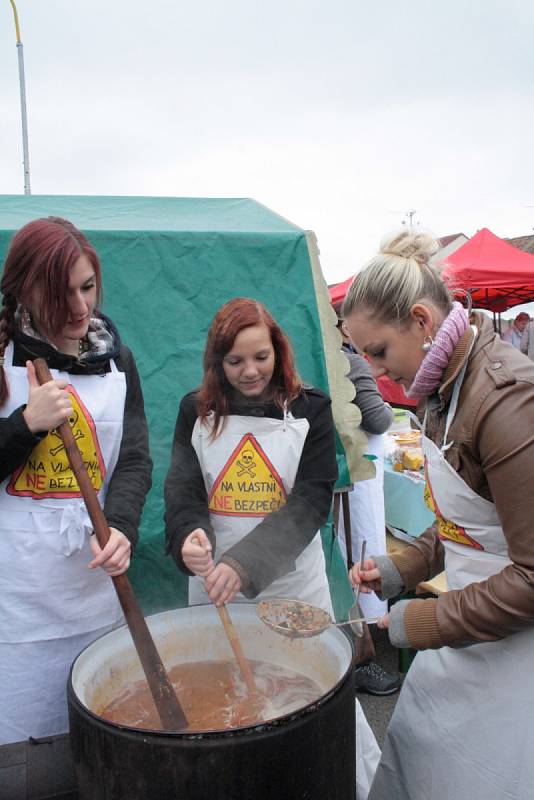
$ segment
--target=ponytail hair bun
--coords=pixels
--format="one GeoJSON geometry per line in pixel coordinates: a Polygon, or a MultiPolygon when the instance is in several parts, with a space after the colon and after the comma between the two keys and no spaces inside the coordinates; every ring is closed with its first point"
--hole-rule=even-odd
{"type": "Polygon", "coordinates": [[[384,255],[388,255],[402,257],[408,259],[414,259],[417,263],[426,265],[428,266],[433,255],[438,251],[439,247],[437,243],[429,234],[423,233],[414,234],[404,230],[388,236],[383,239],[381,243],[379,252],[384,255]]]}
{"type": "Polygon", "coordinates": [[[431,257],[438,251],[438,243],[427,233],[413,233],[403,230],[387,236],[382,240],[379,251],[356,276],[348,292],[342,307],[342,314],[344,318],[355,312],[360,312],[372,318],[386,323],[403,325],[409,323],[411,307],[419,301],[429,301],[446,315],[452,309],[452,300],[438,273],[430,264],[431,257]]]}

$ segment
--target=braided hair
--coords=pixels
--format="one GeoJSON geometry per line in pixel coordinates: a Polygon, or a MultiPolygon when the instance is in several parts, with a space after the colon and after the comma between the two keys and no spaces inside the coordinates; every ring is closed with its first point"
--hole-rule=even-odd
{"type": "Polygon", "coordinates": [[[9,341],[13,336],[15,325],[15,314],[17,307],[17,302],[15,297],[11,293],[3,294],[2,304],[0,312],[0,407],[4,403],[8,395],[8,390],[5,372],[3,366],[3,360],[6,348],[9,341]]]}

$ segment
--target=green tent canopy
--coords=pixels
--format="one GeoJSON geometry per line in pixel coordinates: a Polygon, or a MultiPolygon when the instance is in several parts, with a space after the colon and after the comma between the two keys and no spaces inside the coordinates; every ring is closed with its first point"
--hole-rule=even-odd
{"type": "MultiPolygon", "coordinates": [[[[340,461],[345,484],[349,482],[341,439],[348,453],[352,479],[370,476],[372,467],[361,456],[365,449],[365,438],[354,433],[359,423],[358,410],[349,402],[353,395],[352,384],[343,377],[348,370],[339,350],[335,321],[319,266],[315,237],[255,201],[246,199],[67,196],[0,196],[0,258],[2,263],[12,234],[28,221],[51,214],[69,219],[87,235],[99,254],[103,269],[104,297],[102,309],[115,322],[125,343],[134,351],[143,386],[154,466],[154,482],[143,516],[140,538],[129,574],[146,613],[187,604],[187,580],[164,553],[163,520],[163,483],[168,464],[175,420],[180,399],[200,382],[202,355],[209,323],[220,306],[234,296],[250,296],[264,303],[293,341],[299,372],[304,380],[330,393],[333,383],[340,386],[334,408],[340,440],[340,461]],[[349,415],[344,423],[339,412],[341,405],[349,415]]],[[[324,526],[323,540],[337,617],[341,615],[353,601],[331,526],[324,526]]]]}

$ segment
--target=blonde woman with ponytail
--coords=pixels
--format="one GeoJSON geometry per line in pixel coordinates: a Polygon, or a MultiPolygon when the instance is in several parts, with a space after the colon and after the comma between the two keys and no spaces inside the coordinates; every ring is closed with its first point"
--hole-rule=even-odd
{"type": "Polygon", "coordinates": [[[58,217],[30,221],[14,236],[7,255],[0,284],[2,303],[0,311],[0,745],[67,732],[66,683],[71,662],[84,646],[123,620],[110,577],[127,570],[144,500],[150,484],[151,467],[141,389],[132,353],[122,345],[115,325],[98,311],[101,283],[100,264],[94,248],[75,226],[58,217]],[[111,537],[102,551],[97,543],[81,494],[56,428],[68,419],[110,525],[111,537]],[[39,386],[32,360],[43,357],[52,371],[53,381],[39,386]]]}
{"type": "Polygon", "coordinates": [[[370,557],[350,572],[353,583],[386,599],[405,594],[445,569],[449,590],[436,598],[399,600],[380,621],[395,646],[417,649],[391,722],[368,800],[486,800],[492,798],[531,800],[534,796],[534,727],[531,720],[534,695],[534,516],[534,364],[496,334],[489,317],[475,311],[470,317],[458,302],[454,302],[429,262],[438,247],[428,235],[402,232],[383,240],[380,251],[354,279],[342,311],[352,340],[369,358],[377,375],[384,374],[403,385],[409,395],[418,399],[427,482],[426,499],[436,515],[436,523],[398,555],[370,557]]]}

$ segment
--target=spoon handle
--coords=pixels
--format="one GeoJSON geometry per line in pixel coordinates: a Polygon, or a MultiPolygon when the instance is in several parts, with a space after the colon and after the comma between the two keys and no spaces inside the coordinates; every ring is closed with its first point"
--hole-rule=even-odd
{"type": "Polygon", "coordinates": [[[362,617],[345,621],[338,623],[331,623],[336,627],[358,623],[376,623],[382,617],[374,617],[370,618],[362,617]]]}
{"type": "MultiPolygon", "coordinates": [[[[360,555],[359,562],[360,570],[361,570],[365,558],[366,544],[366,539],[363,539],[361,543],[360,555]]],[[[360,591],[361,587],[361,583],[359,583],[354,598],[353,607],[357,607],[359,600],[360,591]]],[[[352,620],[355,621],[360,621],[358,620],[352,620]]]]}

